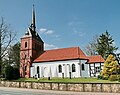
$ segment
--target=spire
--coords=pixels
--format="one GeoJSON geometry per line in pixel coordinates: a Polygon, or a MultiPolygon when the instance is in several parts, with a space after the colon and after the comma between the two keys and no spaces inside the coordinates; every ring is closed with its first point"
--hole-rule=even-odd
{"type": "Polygon", "coordinates": [[[34,5],[33,3],[32,15],[32,22],[31,27],[34,32],[36,27],[35,24],[35,12],[34,5]]]}

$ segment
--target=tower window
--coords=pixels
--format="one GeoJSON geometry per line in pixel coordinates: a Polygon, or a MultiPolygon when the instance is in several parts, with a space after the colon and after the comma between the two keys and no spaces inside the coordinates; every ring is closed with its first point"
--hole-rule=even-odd
{"type": "Polygon", "coordinates": [[[72,64],[72,72],[75,72],[76,71],[75,64],[72,64]]]}
{"type": "Polygon", "coordinates": [[[25,49],[27,46],[27,42],[25,42],[25,49]]]}
{"type": "Polygon", "coordinates": [[[62,66],[60,64],[58,67],[59,73],[63,72],[62,71],[62,66]]]}

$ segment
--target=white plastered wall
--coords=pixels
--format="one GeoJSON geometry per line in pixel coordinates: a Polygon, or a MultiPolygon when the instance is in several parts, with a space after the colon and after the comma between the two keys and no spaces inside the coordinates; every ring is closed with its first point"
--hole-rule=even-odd
{"type": "Polygon", "coordinates": [[[88,60],[68,60],[64,61],[60,61],[48,62],[34,63],[32,64],[31,71],[31,77],[36,76],[38,76],[37,73],[37,66],[39,66],[39,73],[40,71],[39,75],[40,78],[45,77],[61,77],[65,76],[63,77],[68,77],[69,79],[70,75],[70,71],[71,72],[71,76],[72,78],[77,77],[75,78],[81,77],[82,74],[83,78],[85,75],[85,77],[89,77],[87,73],[88,73],[88,65],[84,63],[88,62],[86,61],[88,60]],[[85,64],[85,71],[81,71],[81,63],[85,64]],[[60,64],[62,67],[62,72],[60,73],[59,74],[58,67],[60,64]],[[75,64],[75,72],[72,72],[72,64],[75,64]]]}

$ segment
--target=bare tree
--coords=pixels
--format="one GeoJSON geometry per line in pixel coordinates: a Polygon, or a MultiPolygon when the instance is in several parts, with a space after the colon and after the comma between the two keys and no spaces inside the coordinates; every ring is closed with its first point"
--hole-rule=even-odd
{"type": "Polygon", "coordinates": [[[1,75],[2,63],[2,59],[6,56],[7,52],[7,50],[12,43],[15,39],[16,35],[16,33],[10,30],[10,26],[7,25],[4,20],[2,16],[1,18],[0,29],[0,73],[1,75]]]}
{"type": "Polygon", "coordinates": [[[92,55],[96,55],[97,51],[96,53],[97,46],[97,42],[98,36],[96,36],[98,35],[94,36],[92,41],[91,42],[90,41],[88,45],[84,47],[84,52],[87,54],[85,55],[91,56],[92,55]]]}

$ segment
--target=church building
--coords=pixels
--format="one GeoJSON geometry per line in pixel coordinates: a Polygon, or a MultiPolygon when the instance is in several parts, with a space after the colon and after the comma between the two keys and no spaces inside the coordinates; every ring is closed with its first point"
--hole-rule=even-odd
{"type": "Polygon", "coordinates": [[[68,77],[74,78],[83,77],[95,77],[99,74],[103,67],[104,60],[100,55],[92,56],[86,56],[83,52],[79,47],[74,47],[64,48],[49,50],[45,50],[44,47],[44,43],[42,39],[41,39],[39,35],[36,31],[35,18],[35,12],[34,7],[33,5],[32,14],[32,22],[28,29],[25,33],[23,37],[21,38],[20,55],[20,77],[30,78],[31,77],[43,78],[44,77],[59,77],[63,78],[68,77]]]}

